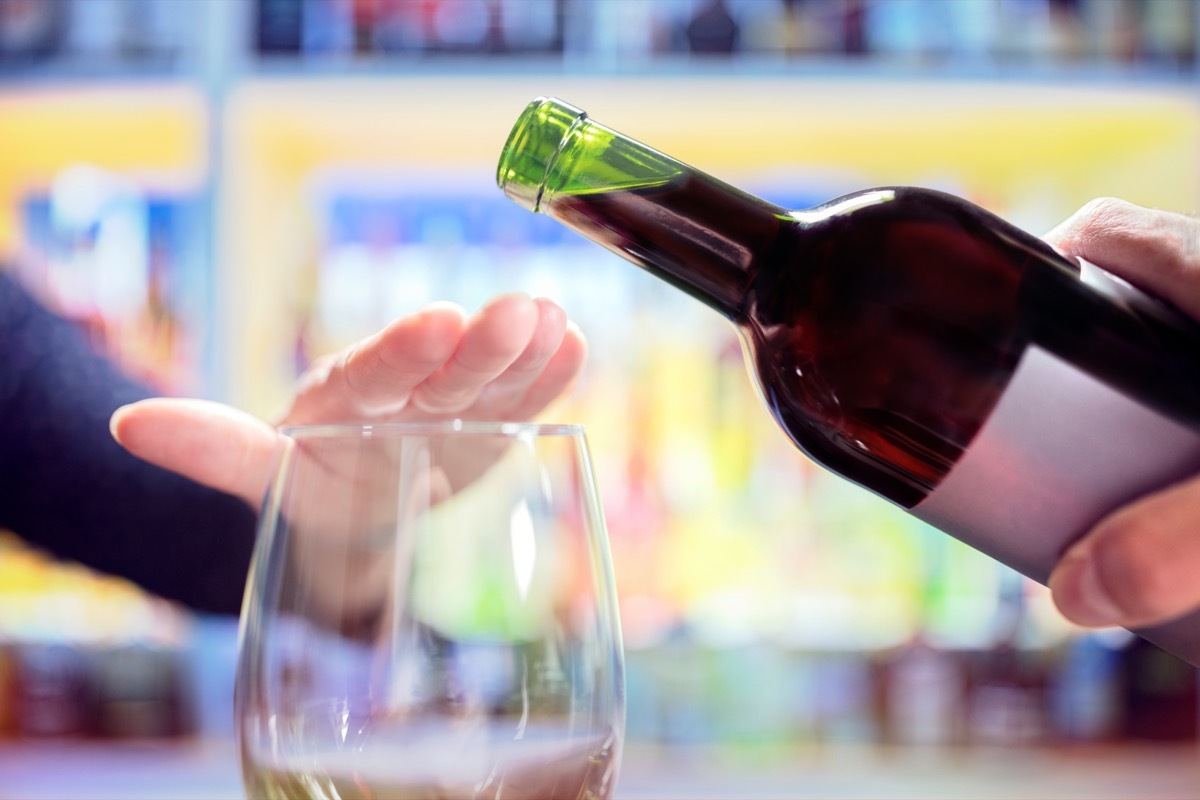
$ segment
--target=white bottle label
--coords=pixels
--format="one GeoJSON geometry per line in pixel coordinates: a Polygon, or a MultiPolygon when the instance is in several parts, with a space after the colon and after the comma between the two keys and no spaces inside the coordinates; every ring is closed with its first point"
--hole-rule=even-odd
{"type": "Polygon", "coordinates": [[[1112,510],[1140,496],[1200,472],[1200,434],[1149,409],[1043,349],[1029,347],[992,414],[944,480],[910,513],[1044,584],[1066,547],[1112,510]]]}
{"type": "MultiPolygon", "coordinates": [[[[1042,348],[1029,347],[992,414],[945,479],[910,513],[1043,584],[1067,547],[1110,512],[1143,495],[1200,473],[1200,434],[1149,409],[1042,348]]],[[[1125,306],[1178,325],[1178,312],[1118,278],[1083,261],[1080,280],[1125,306]]],[[[1200,609],[1180,618],[1136,632],[1192,664],[1200,667],[1200,609]]]]}

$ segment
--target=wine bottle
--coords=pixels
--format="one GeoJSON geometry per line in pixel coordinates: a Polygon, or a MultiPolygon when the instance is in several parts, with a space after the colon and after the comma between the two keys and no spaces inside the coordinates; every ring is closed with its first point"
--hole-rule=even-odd
{"type": "MultiPolygon", "coordinates": [[[[1101,269],[1064,258],[1045,242],[973,204],[943,192],[914,187],[884,187],[855,192],[810,209],[789,210],[742,191],[593,121],[581,110],[554,98],[538,98],[523,111],[507,140],[498,167],[497,182],[508,196],[530,210],[546,214],[718,311],[735,326],[760,397],[791,441],[813,460],[1042,583],[1067,546],[1108,512],[1127,501],[1200,471],[1200,325],[1101,269]]],[[[1200,666],[1199,613],[1138,633],[1200,666]]]]}

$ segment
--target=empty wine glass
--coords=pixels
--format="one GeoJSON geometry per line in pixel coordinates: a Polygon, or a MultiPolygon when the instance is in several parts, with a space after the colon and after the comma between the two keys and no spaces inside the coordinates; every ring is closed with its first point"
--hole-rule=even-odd
{"type": "Polygon", "coordinates": [[[286,428],[273,482],[267,492],[243,611],[236,696],[237,733],[245,786],[250,798],[448,800],[606,800],[612,796],[621,753],[624,718],[623,663],[608,544],[583,430],[580,426],[455,422],[430,424],[339,425],[286,428]]]}

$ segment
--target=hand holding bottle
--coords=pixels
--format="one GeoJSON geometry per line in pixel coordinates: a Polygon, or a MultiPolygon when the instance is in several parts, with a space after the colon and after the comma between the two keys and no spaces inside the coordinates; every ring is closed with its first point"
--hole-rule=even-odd
{"type": "MultiPolygon", "coordinates": [[[[1136,627],[1155,624],[1200,606],[1200,476],[1143,497],[1111,513],[1068,551],[1048,581],[1057,604],[1064,615],[1080,625],[1136,627]]],[[[1089,203],[1044,238],[1064,254],[1085,259],[1164,298],[1192,317],[1200,319],[1200,219],[1142,208],[1120,200],[1098,199],[1089,203]]]]}
{"type": "MultiPolygon", "coordinates": [[[[747,193],[591,119],[583,110],[553,98],[538,98],[526,107],[509,135],[497,168],[497,183],[516,203],[557,220],[723,314],[738,330],[760,397],[789,438],[813,460],[1035,580],[1047,582],[1069,549],[1115,510],[1193,479],[1200,467],[1200,297],[1186,293],[1183,265],[1195,231],[1175,217],[1149,219],[1120,209],[1060,230],[1059,248],[960,198],[920,187],[891,186],[860,190],[806,209],[788,209],[747,193]],[[1158,232],[1168,238],[1143,254],[1139,237],[1158,232]],[[1137,263],[1125,282],[1102,267],[1137,263]],[[1181,314],[1153,298],[1154,293],[1179,301],[1181,314]]],[[[1154,548],[1155,537],[1128,538],[1102,532],[1104,576],[1083,582],[1092,589],[1117,579],[1106,562],[1130,563],[1142,578],[1119,582],[1145,597],[1121,612],[1089,616],[1069,586],[1082,561],[1073,557],[1057,575],[1063,608],[1094,623],[1127,623],[1151,641],[1200,667],[1200,612],[1145,629],[1200,602],[1171,539],[1154,548]]]]}

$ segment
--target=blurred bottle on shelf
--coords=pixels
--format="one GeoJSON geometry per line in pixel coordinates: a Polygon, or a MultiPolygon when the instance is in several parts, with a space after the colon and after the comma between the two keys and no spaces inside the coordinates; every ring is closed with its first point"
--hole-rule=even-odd
{"type": "Polygon", "coordinates": [[[66,20],[64,3],[45,0],[3,0],[0,4],[0,66],[22,66],[44,62],[59,53],[63,43],[66,20]]]}
{"type": "Polygon", "coordinates": [[[62,739],[88,737],[95,731],[95,699],[89,677],[89,666],[84,651],[70,643],[25,643],[17,651],[17,728],[21,738],[42,739],[62,739]]]}
{"type": "Polygon", "coordinates": [[[947,560],[948,543],[928,536],[921,551],[921,577],[914,630],[907,642],[885,657],[883,664],[883,708],[885,740],[893,744],[926,748],[946,747],[964,742],[963,728],[966,715],[966,678],[962,656],[936,641],[930,630],[942,607],[954,600],[948,585],[952,573],[947,560]]]}
{"type": "Polygon", "coordinates": [[[297,0],[255,0],[254,5],[253,36],[253,44],[256,54],[262,57],[299,55],[302,51],[304,30],[304,5],[297,0]]]}
{"type": "Polygon", "coordinates": [[[1086,632],[1069,640],[1060,648],[1048,681],[1049,694],[1047,711],[1055,737],[1064,742],[1105,742],[1115,740],[1122,724],[1120,702],[1120,645],[1129,643],[1130,635],[1122,631],[1086,632]]]}
{"type": "Polygon", "coordinates": [[[966,734],[971,743],[1006,746],[1030,745],[1041,741],[1047,732],[1044,653],[1027,646],[1026,635],[1025,578],[1011,571],[1005,571],[1001,581],[990,646],[974,655],[970,662],[967,689],[966,734]]]}
{"type": "Polygon", "coordinates": [[[880,734],[873,696],[873,676],[870,662],[871,652],[865,649],[845,648],[813,653],[810,657],[814,667],[814,692],[815,734],[817,740],[823,742],[859,744],[868,744],[878,741],[880,734]]]}
{"type": "Polygon", "coordinates": [[[91,659],[91,679],[94,698],[94,728],[96,737],[112,739],[164,739],[181,737],[192,729],[187,680],[178,652],[139,644],[95,649],[91,659]]]}
{"type": "Polygon", "coordinates": [[[1121,735],[1128,741],[1195,741],[1200,735],[1200,677],[1196,669],[1172,655],[1141,639],[1132,639],[1121,652],[1119,686],[1121,709],[1121,735]]]}
{"type": "Polygon", "coordinates": [[[725,0],[704,0],[684,28],[689,50],[694,55],[729,55],[735,52],[738,47],[739,25],[728,9],[725,0]]]}
{"type": "MultiPolygon", "coordinates": [[[[165,67],[172,66],[186,48],[184,39],[190,26],[197,21],[196,13],[204,9],[194,7],[182,13],[177,4],[162,0],[117,0],[119,7],[119,33],[117,53],[121,60],[128,63],[165,67]]],[[[78,17],[89,7],[94,8],[97,0],[72,0],[72,15],[78,17]]]]}
{"type": "Polygon", "coordinates": [[[896,745],[925,748],[950,746],[961,742],[964,698],[963,671],[956,653],[932,645],[924,631],[917,630],[912,639],[884,661],[883,709],[885,740],[896,745]]]}
{"type": "Polygon", "coordinates": [[[0,639],[0,742],[16,737],[18,729],[18,690],[17,678],[18,666],[15,645],[5,637],[0,639]]]}

